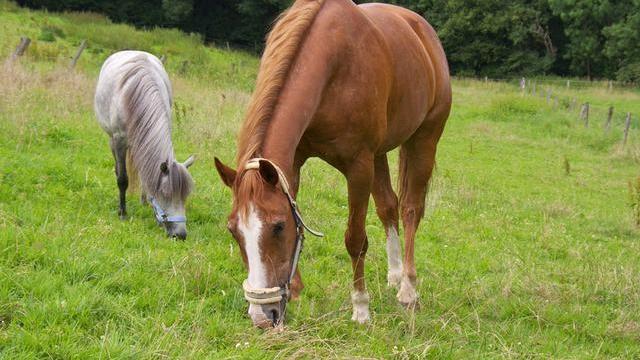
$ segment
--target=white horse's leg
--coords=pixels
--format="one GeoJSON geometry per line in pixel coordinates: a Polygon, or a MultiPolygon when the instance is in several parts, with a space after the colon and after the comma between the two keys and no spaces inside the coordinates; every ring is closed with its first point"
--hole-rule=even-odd
{"type": "Polygon", "coordinates": [[[124,136],[112,136],[110,144],[115,158],[115,165],[118,188],[119,188],[119,217],[124,220],[126,217],[126,191],[128,187],[128,179],[126,167],[126,160],[127,142],[124,136]]]}

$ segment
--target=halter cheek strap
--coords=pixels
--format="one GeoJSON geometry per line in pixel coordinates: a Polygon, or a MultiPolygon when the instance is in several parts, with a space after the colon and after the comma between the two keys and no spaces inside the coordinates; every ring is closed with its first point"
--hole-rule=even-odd
{"type": "Polygon", "coordinates": [[[280,187],[287,198],[294,218],[296,223],[296,246],[294,251],[290,273],[286,283],[284,287],[262,288],[253,288],[248,284],[248,280],[243,281],[243,288],[246,300],[250,303],[260,305],[282,302],[286,303],[290,294],[289,288],[294,276],[303,246],[304,240],[304,231],[305,229],[315,236],[322,237],[322,233],[311,229],[305,224],[294,199],[290,192],[287,180],[282,170],[274,163],[269,160],[261,158],[253,158],[248,161],[244,170],[259,169],[259,161],[265,161],[272,165],[276,170],[278,174],[280,187]]]}
{"type": "Polygon", "coordinates": [[[175,223],[181,223],[186,222],[186,216],[168,216],[162,208],[154,197],[149,197],[151,205],[154,210],[155,216],[158,224],[175,223]]]}

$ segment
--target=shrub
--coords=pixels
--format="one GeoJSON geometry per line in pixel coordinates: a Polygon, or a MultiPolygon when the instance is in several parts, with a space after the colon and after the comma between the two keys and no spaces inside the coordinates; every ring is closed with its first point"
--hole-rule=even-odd
{"type": "Polygon", "coordinates": [[[616,76],[619,81],[635,83],[640,83],[640,62],[636,63],[633,63],[625,66],[619,69],[616,76]]]}
{"type": "Polygon", "coordinates": [[[48,42],[53,42],[58,38],[65,38],[65,35],[62,29],[59,28],[51,25],[45,25],[41,27],[41,32],[38,38],[38,40],[48,42]]]}

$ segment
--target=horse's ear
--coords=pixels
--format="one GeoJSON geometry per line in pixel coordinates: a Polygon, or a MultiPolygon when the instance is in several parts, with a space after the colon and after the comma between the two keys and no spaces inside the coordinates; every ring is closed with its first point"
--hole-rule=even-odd
{"type": "Polygon", "coordinates": [[[274,186],[276,186],[279,182],[279,177],[278,172],[271,162],[263,160],[259,160],[259,172],[264,181],[274,186]]]}
{"type": "Polygon", "coordinates": [[[224,184],[229,187],[232,187],[236,177],[236,171],[229,167],[225,165],[216,157],[215,158],[215,165],[218,172],[224,184]]]}
{"type": "Polygon", "coordinates": [[[189,168],[195,161],[196,157],[195,155],[191,155],[183,164],[184,167],[185,165],[185,168],[189,168]]]}
{"type": "Polygon", "coordinates": [[[169,171],[168,169],[168,165],[167,161],[165,161],[160,164],[160,169],[162,173],[162,174],[167,175],[169,171]]]}

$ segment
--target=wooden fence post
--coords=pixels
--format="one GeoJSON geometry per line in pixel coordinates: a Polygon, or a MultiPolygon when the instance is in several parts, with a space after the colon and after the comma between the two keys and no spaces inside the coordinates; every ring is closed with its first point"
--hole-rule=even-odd
{"type": "Polygon", "coordinates": [[[608,132],[610,129],[613,115],[614,109],[613,105],[612,107],[611,105],[608,110],[607,120],[605,126],[605,132],[608,132]]]}
{"type": "Polygon", "coordinates": [[[551,89],[547,89],[547,92],[546,101],[548,105],[551,101],[552,90],[551,89]]]}
{"type": "Polygon", "coordinates": [[[525,94],[526,85],[526,81],[525,77],[522,77],[520,81],[520,86],[523,97],[525,94]]]}
{"type": "Polygon", "coordinates": [[[567,88],[570,88],[570,80],[567,80],[566,85],[567,88]]]}
{"type": "Polygon", "coordinates": [[[534,81],[534,83],[532,89],[532,95],[535,96],[536,94],[536,89],[537,81],[534,81]]]}
{"type": "Polygon", "coordinates": [[[21,56],[23,56],[27,49],[31,41],[28,37],[21,37],[20,43],[19,43],[14,52],[11,56],[11,61],[15,60],[16,59],[21,56]]]}
{"type": "Polygon", "coordinates": [[[584,122],[585,127],[588,127],[589,115],[589,103],[587,102],[582,105],[582,107],[580,117],[584,122]]]}
{"type": "Polygon", "coordinates": [[[628,133],[630,128],[631,122],[631,113],[629,112],[627,112],[627,116],[626,117],[624,133],[623,146],[626,146],[627,141],[628,137],[628,133]]]}
{"type": "Polygon", "coordinates": [[[69,68],[72,69],[76,66],[77,62],[79,59],[82,53],[87,46],[87,41],[83,39],[75,55],[71,60],[69,68]]]}

